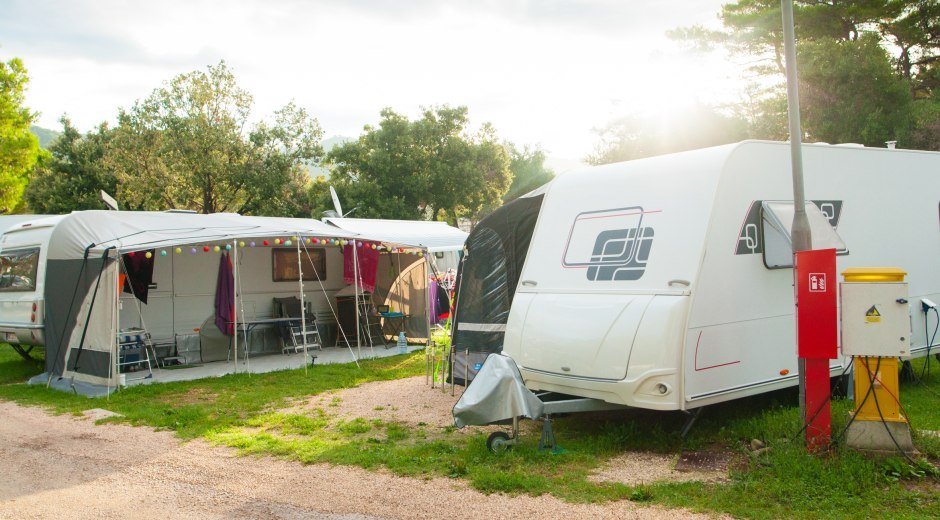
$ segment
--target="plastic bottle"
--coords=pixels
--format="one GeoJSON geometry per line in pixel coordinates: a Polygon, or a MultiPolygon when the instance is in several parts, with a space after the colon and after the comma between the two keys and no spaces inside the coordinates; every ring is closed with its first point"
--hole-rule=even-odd
{"type": "Polygon", "coordinates": [[[399,353],[407,353],[407,342],[406,337],[404,332],[400,332],[397,339],[397,345],[399,353]]]}

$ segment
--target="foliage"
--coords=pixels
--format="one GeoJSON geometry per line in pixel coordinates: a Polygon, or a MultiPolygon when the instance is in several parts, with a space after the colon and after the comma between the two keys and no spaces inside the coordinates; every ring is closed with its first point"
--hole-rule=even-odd
{"type": "Polygon", "coordinates": [[[253,102],[250,94],[239,86],[224,61],[205,70],[179,75],[128,110],[121,112],[109,156],[118,184],[118,197],[135,208],[156,210],[170,208],[194,209],[204,213],[224,212],[292,214],[304,212],[295,202],[301,200],[306,182],[303,161],[317,161],[323,153],[319,143],[322,132],[316,120],[292,103],[277,112],[273,124],[262,123],[249,130],[249,118],[253,102]]]}
{"type": "Polygon", "coordinates": [[[102,209],[103,205],[100,199],[99,191],[104,190],[111,194],[115,193],[117,181],[104,162],[113,133],[106,124],[100,125],[97,129],[82,136],[67,117],[60,120],[63,127],[60,135],[52,143],[49,148],[49,157],[41,162],[34,171],[29,185],[26,190],[24,196],[31,210],[38,213],[57,214],[64,214],[75,210],[102,209]]]}
{"type": "Polygon", "coordinates": [[[123,210],[189,209],[206,213],[225,212],[287,216],[309,216],[311,211],[306,194],[309,179],[307,166],[322,158],[320,143],[322,132],[316,120],[292,102],[276,112],[271,122],[249,123],[252,101],[250,94],[238,85],[232,72],[222,62],[207,69],[179,75],[128,110],[120,111],[117,127],[111,128],[104,124],[83,136],[63,117],[62,136],[51,145],[52,158],[35,171],[27,196],[35,211],[60,212],[100,207],[97,190],[106,190],[117,198],[123,210]]]}
{"type": "Polygon", "coordinates": [[[804,131],[817,140],[836,143],[857,142],[870,146],[883,146],[887,140],[907,141],[911,120],[911,99],[908,82],[893,72],[886,53],[875,35],[867,34],[855,40],[822,40],[803,43],[797,60],[800,66],[800,96],[804,131]]]}
{"type": "Polygon", "coordinates": [[[589,163],[594,165],[605,164],[735,142],[748,137],[747,124],[741,117],[723,115],[713,108],[697,105],[684,111],[655,117],[630,116],[614,121],[606,127],[596,131],[600,137],[600,142],[595,148],[594,152],[584,159],[589,163]]]}
{"type": "Polygon", "coordinates": [[[27,70],[20,59],[14,58],[7,62],[0,62],[0,213],[8,213],[15,210],[20,203],[23,192],[28,182],[28,175],[40,157],[40,149],[37,137],[28,130],[36,115],[24,106],[24,97],[28,79],[27,70]]]}
{"type": "MultiPolygon", "coordinates": [[[[348,207],[346,211],[358,206],[356,216],[399,219],[444,219],[455,225],[458,217],[472,216],[488,205],[494,204],[508,189],[510,182],[509,159],[504,148],[497,143],[494,130],[488,124],[472,136],[466,129],[469,121],[467,107],[441,107],[424,110],[421,118],[413,121],[387,108],[381,112],[381,121],[377,127],[367,126],[358,140],[338,145],[329,152],[326,159],[332,168],[330,181],[348,207]]],[[[332,208],[325,195],[321,193],[315,202],[322,208],[332,208]]]]}
{"type": "MultiPolygon", "coordinates": [[[[882,147],[885,141],[896,140],[901,147],[940,150],[937,136],[940,114],[935,90],[940,84],[940,4],[933,0],[886,0],[838,1],[796,0],[794,10],[798,53],[802,119],[807,139],[831,142],[856,142],[882,147]]],[[[738,0],[724,5],[720,14],[723,30],[711,30],[698,26],[675,29],[670,34],[673,38],[692,44],[693,48],[706,52],[721,48],[733,55],[746,57],[753,65],[748,68],[758,85],[738,110],[746,115],[752,137],[786,139],[785,94],[781,87],[784,77],[782,26],[779,0],[738,0]]]]}
{"type": "Polygon", "coordinates": [[[512,175],[512,182],[507,192],[502,198],[502,202],[507,202],[519,197],[551,181],[555,175],[553,171],[545,166],[546,153],[539,147],[524,146],[521,150],[511,143],[506,143],[510,159],[509,169],[512,175]]]}

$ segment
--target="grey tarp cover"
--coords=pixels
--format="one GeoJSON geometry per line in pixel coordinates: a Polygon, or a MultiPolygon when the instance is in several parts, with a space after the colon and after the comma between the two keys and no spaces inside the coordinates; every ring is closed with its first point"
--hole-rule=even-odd
{"type": "Polygon", "coordinates": [[[519,370],[514,361],[507,356],[494,354],[488,357],[474,379],[453,408],[453,414],[456,426],[461,428],[468,425],[484,425],[519,417],[534,419],[542,416],[543,405],[536,395],[526,388],[519,370]]]}

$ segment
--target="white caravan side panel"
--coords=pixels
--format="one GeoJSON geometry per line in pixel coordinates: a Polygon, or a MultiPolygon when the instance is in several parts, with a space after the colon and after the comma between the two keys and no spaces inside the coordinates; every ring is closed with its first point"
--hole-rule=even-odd
{"type": "Polygon", "coordinates": [[[690,289],[696,282],[708,220],[721,169],[730,147],[722,147],[600,167],[556,177],[545,197],[507,324],[503,352],[517,361],[529,388],[558,391],[635,405],[641,397],[636,393],[653,377],[666,376],[670,391],[643,407],[678,408],[679,358],[690,289]],[[646,323],[671,324],[675,329],[650,331],[646,323]],[[632,371],[633,358],[644,369],[632,371]],[[670,366],[650,362],[655,358],[670,366]]]}
{"type": "MultiPolygon", "coordinates": [[[[746,142],[734,148],[721,181],[710,226],[702,270],[694,294],[684,352],[686,406],[693,407],[796,384],[797,372],[792,269],[769,270],[764,266],[758,229],[750,225],[749,208],[763,200],[792,201],[792,186],[788,143],[746,142]]],[[[940,296],[940,270],[935,267],[940,253],[940,175],[940,153],[819,145],[803,146],[806,197],[826,212],[850,251],[837,259],[837,273],[851,266],[898,266],[909,271],[915,345],[924,345],[923,314],[919,312],[918,298],[940,296]]],[[[834,359],[833,366],[840,366],[843,361],[834,359]]]]}

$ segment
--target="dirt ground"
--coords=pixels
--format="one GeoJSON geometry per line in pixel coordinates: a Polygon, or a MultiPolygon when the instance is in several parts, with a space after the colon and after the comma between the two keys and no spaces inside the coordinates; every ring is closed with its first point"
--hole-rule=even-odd
{"type": "MultiPolygon", "coordinates": [[[[484,495],[469,488],[463,481],[447,479],[411,479],[349,467],[303,464],[266,457],[237,457],[232,450],[210,446],[202,441],[180,442],[171,433],[113,424],[97,425],[90,419],[50,415],[41,410],[0,402],[0,490],[0,518],[162,518],[353,519],[378,518],[436,519],[451,516],[463,519],[526,518],[708,518],[687,512],[640,505],[627,501],[601,505],[568,504],[551,497],[484,495]]],[[[368,417],[393,413],[412,422],[431,424],[449,420],[436,401],[446,398],[441,394],[428,391],[396,393],[409,383],[399,381],[371,384],[325,396],[321,406],[335,404],[331,412],[368,417]],[[417,401],[437,405],[430,409],[405,403],[394,396],[421,394],[417,401]],[[368,394],[387,394],[387,403],[366,400],[368,394]]]]}
{"type": "MultiPolygon", "coordinates": [[[[425,425],[441,428],[453,425],[452,408],[463,391],[463,387],[431,389],[425,385],[424,376],[366,384],[354,388],[339,390],[314,396],[286,410],[290,413],[303,413],[318,408],[330,414],[349,419],[357,417],[402,422],[414,426],[425,425]]],[[[701,457],[699,453],[683,453],[682,456],[631,452],[612,459],[588,479],[597,482],[619,482],[629,485],[666,481],[676,482],[695,481],[712,482],[724,480],[727,474],[730,458],[723,455],[711,464],[690,463],[685,459],[701,457]]],[[[522,421],[521,428],[523,435],[539,435],[541,424],[535,421],[522,421]]],[[[457,432],[469,433],[499,429],[499,427],[467,427],[457,432]]]]}

